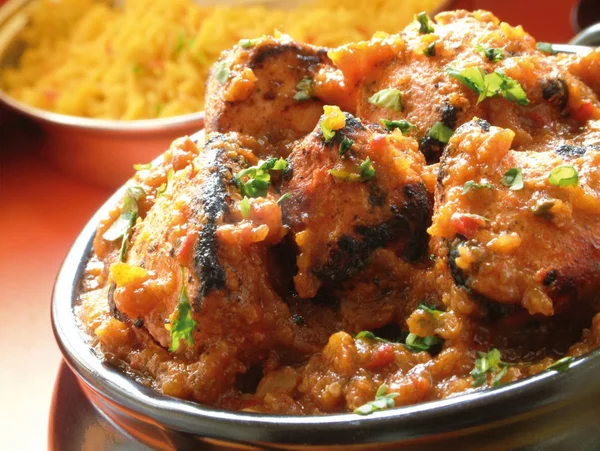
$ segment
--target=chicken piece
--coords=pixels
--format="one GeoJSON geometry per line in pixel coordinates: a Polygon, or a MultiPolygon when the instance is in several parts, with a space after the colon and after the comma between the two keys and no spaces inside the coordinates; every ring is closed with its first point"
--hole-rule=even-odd
{"type": "Polygon", "coordinates": [[[335,132],[335,136],[327,142],[319,126],[294,148],[289,158],[291,170],[285,175],[282,191],[292,196],[283,203],[284,221],[292,230],[298,250],[297,264],[298,272],[294,279],[297,292],[301,298],[313,298],[323,283],[338,283],[363,268],[374,250],[383,247],[394,250],[398,256],[412,262],[419,260],[427,248],[426,229],[430,221],[431,205],[427,190],[420,179],[425,162],[413,139],[403,136],[399,130],[389,133],[378,127],[369,129],[347,112],[343,117],[344,125],[335,132]]]}
{"type": "MultiPolygon", "coordinates": [[[[169,348],[182,359],[200,362],[200,368],[221,368],[221,377],[211,381],[193,380],[188,383],[194,388],[193,397],[202,402],[214,402],[233,385],[237,373],[244,373],[250,364],[264,359],[269,350],[293,341],[294,324],[287,307],[273,289],[268,268],[267,249],[278,242],[285,234],[281,220],[281,211],[276,201],[280,197],[269,187],[263,197],[250,199],[245,207],[241,202],[240,186],[245,180],[234,181],[236,175],[246,167],[257,163],[256,158],[250,149],[243,147],[241,138],[237,134],[212,136],[201,153],[196,148],[194,158],[174,172],[145,216],[135,224],[130,246],[124,263],[113,264],[110,271],[117,286],[112,295],[116,309],[153,337],[163,348],[169,348]],[[186,338],[174,343],[173,328],[182,326],[184,320],[190,329],[186,338]],[[187,318],[186,309],[192,309],[187,318]]],[[[195,146],[188,138],[176,142],[174,147],[195,146]]],[[[194,378],[193,372],[186,372],[186,377],[194,378]]]]}
{"type": "Polygon", "coordinates": [[[207,132],[226,132],[235,131],[253,136],[275,146],[280,155],[285,156],[289,153],[285,145],[309,133],[320,116],[325,99],[331,103],[344,104],[348,102],[340,72],[330,63],[326,49],[295,42],[284,36],[280,38],[264,37],[250,45],[238,46],[224,53],[220,60],[213,67],[207,83],[207,93],[205,125],[207,132]]]}
{"type": "Polygon", "coordinates": [[[544,142],[552,136],[565,135],[573,136],[580,125],[590,119],[600,119],[600,103],[591,88],[583,83],[593,79],[595,72],[588,68],[600,60],[600,53],[590,55],[584,63],[572,65],[572,73],[556,64],[556,58],[544,54],[536,48],[535,40],[519,27],[513,27],[501,22],[490,13],[481,11],[472,12],[457,11],[438,14],[431,24],[433,32],[421,32],[417,21],[407,27],[404,32],[396,35],[378,35],[367,43],[351,44],[329,51],[332,61],[343,71],[348,86],[358,85],[357,116],[366,122],[377,123],[381,120],[407,120],[416,126],[415,132],[428,163],[437,163],[452,130],[475,117],[483,118],[492,124],[515,131],[514,147],[528,146],[536,142],[544,142]],[[476,83],[477,70],[482,70],[479,87],[486,85],[494,92],[500,88],[482,77],[490,73],[499,81],[497,70],[510,83],[516,81],[523,90],[523,96],[512,98],[497,94],[480,100],[478,93],[466,85],[476,83]],[[471,69],[470,80],[460,81],[448,73],[453,69],[459,73],[471,69]],[[449,130],[440,133],[441,124],[449,130]]]}
{"type": "Polygon", "coordinates": [[[592,122],[579,138],[579,143],[565,142],[561,145],[544,151],[510,150],[515,135],[513,131],[491,126],[485,121],[479,119],[459,127],[441,159],[433,220],[429,233],[434,237],[434,248],[438,257],[447,258],[449,270],[455,282],[475,298],[494,308],[492,304],[508,306],[520,305],[531,315],[551,316],[574,303],[598,297],[600,289],[600,174],[597,169],[600,162],[600,140],[597,132],[598,122],[592,122]]]}

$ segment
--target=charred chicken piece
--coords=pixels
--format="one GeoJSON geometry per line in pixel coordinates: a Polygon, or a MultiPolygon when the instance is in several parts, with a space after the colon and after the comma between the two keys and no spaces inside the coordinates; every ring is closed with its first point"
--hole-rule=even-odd
{"type": "Polygon", "coordinates": [[[277,147],[279,154],[285,156],[289,153],[285,145],[303,136],[311,131],[320,116],[325,99],[337,104],[338,100],[347,103],[340,72],[330,63],[326,49],[292,41],[285,36],[280,38],[264,37],[249,46],[237,46],[226,52],[213,67],[207,83],[206,120],[205,124],[207,132],[228,132],[235,131],[253,136],[277,147]]]}
{"type": "Polygon", "coordinates": [[[338,109],[336,114],[339,121],[333,136],[328,136],[325,124],[329,116],[325,113],[314,131],[296,145],[289,158],[290,170],[285,176],[282,191],[292,195],[283,205],[284,220],[293,232],[299,255],[297,259],[298,273],[294,278],[296,289],[301,298],[313,298],[322,284],[337,284],[363,268],[374,250],[381,248],[393,249],[399,257],[412,262],[419,260],[427,248],[426,229],[430,220],[431,206],[427,191],[420,178],[425,162],[418,150],[416,141],[402,135],[399,130],[389,133],[377,127],[369,129],[349,113],[344,114],[338,109]]]}
{"type": "MultiPolygon", "coordinates": [[[[251,177],[240,178],[238,174],[253,167],[266,167],[264,162],[259,162],[251,150],[243,146],[238,135],[212,135],[201,152],[195,151],[196,156],[172,174],[146,215],[133,226],[131,240],[123,262],[112,263],[110,272],[115,283],[113,301],[119,313],[139,325],[139,333],[147,333],[161,346],[177,354],[182,359],[198,362],[200,374],[185,373],[189,378],[199,377],[212,368],[221,368],[225,373],[202,383],[191,381],[187,385],[196,389],[193,393],[177,394],[204,402],[214,402],[233,385],[237,374],[245,372],[249,365],[265,358],[269,351],[284,343],[292,343],[294,326],[287,307],[272,288],[267,263],[267,248],[280,240],[285,233],[282,227],[278,196],[270,186],[261,186],[261,197],[242,200],[241,185],[250,190],[251,177]]],[[[188,138],[176,142],[175,146],[195,146],[188,138]]]]}
{"type": "Polygon", "coordinates": [[[491,126],[483,120],[476,120],[460,127],[452,138],[441,160],[433,222],[430,230],[438,256],[447,258],[449,270],[456,284],[462,286],[470,295],[485,302],[487,307],[521,305],[532,315],[553,316],[566,306],[586,299],[597,298],[600,291],[600,176],[597,170],[600,160],[600,140],[593,143],[580,136],[584,144],[577,145],[567,142],[543,152],[517,151],[511,150],[515,132],[491,126]]]}

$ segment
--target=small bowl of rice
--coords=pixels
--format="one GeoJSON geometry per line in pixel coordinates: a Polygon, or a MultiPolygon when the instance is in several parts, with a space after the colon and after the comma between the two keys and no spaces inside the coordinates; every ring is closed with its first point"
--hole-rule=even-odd
{"type": "Polygon", "coordinates": [[[334,47],[348,42],[368,39],[375,31],[397,32],[422,10],[432,14],[445,8],[450,2],[442,0],[314,0],[310,1],[254,0],[205,1],[183,0],[8,0],[0,9],[0,101],[17,111],[37,121],[47,134],[43,154],[53,164],[69,174],[92,183],[115,188],[133,175],[133,164],[148,162],[164,151],[175,138],[194,133],[203,128],[205,83],[209,70],[222,51],[235,45],[240,39],[253,38],[280,30],[299,40],[319,46],[334,47]]]}

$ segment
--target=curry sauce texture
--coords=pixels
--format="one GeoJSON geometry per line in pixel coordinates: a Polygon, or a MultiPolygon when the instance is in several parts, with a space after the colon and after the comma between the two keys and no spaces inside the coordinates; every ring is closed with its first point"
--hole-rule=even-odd
{"type": "Polygon", "coordinates": [[[345,412],[361,414],[498,387],[543,371],[567,371],[572,361],[600,346],[600,48],[581,56],[554,53],[549,45],[539,44],[519,26],[513,28],[486,11],[454,11],[430,18],[420,13],[404,31],[330,49],[301,44],[284,35],[247,40],[225,52],[212,68],[207,85],[205,139],[181,137],[154,163],[139,166],[119,201],[99,224],[82,284],[77,312],[99,356],[160,393],[226,409],[286,414],[319,414],[345,412]]]}

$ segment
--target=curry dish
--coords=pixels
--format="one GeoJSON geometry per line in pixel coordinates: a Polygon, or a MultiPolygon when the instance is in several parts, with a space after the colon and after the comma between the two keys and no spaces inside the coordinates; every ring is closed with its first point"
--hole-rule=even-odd
{"type": "Polygon", "coordinates": [[[361,414],[500,386],[542,371],[567,371],[573,359],[600,346],[600,48],[583,55],[555,55],[550,45],[539,44],[520,27],[512,27],[485,11],[440,13],[433,20],[422,13],[399,35],[376,34],[371,40],[328,49],[301,44],[284,35],[245,40],[224,54],[212,69],[207,86],[206,139],[179,138],[154,164],[140,165],[121,200],[100,223],[81,289],[80,317],[100,355],[141,382],[165,394],[227,409],[292,414],[351,412],[361,414]]]}

